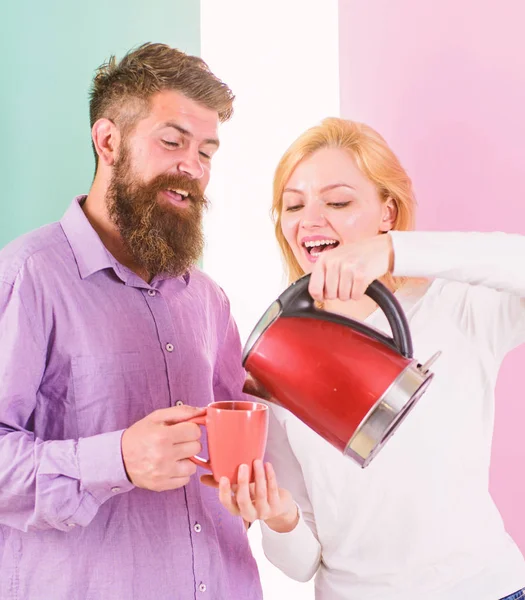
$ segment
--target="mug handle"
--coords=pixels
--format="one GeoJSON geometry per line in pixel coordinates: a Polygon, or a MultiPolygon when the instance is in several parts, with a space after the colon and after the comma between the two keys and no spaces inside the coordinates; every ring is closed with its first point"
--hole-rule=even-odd
{"type": "MultiPolygon", "coordinates": [[[[212,469],[210,459],[205,459],[201,457],[197,456],[190,456],[188,459],[197,465],[202,467],[212,472],[212,469]]],[[[206,427],[206,415],[201,416],[190,419],[185,422],[195,423],[202,426],[206,427]]]]}

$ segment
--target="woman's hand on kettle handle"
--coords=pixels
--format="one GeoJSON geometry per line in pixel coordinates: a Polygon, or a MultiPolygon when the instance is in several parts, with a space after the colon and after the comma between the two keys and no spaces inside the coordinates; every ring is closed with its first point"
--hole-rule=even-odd
{"type": "Polygon", "coordinates": [[[228,478],[221,478],[219,485],[219,498],[224,507],[234,516],[241,516],[246,522],[251,523],[256,520],[263,520],[272,529],[281,533],[292,531],[296,526],[299,519],[298,509],[289,491],[278,487],[277,481],[274,470],[270,463],[263,464],[260,459],[253,462],[254,476],[254,482],[249,484],[249,471],[247,465],[241,465],[238,474],[238,485],[232,487],[228,478]]]}
{"type": "Polygon", "coordinates": [[[371,282],[393,270],[394,254],[391,235],[382,234],[352,243],[341,245],[320,255],[313,268],[309,285],[309,293],[316,301],[335,300],[360,300],[371,282]]]}

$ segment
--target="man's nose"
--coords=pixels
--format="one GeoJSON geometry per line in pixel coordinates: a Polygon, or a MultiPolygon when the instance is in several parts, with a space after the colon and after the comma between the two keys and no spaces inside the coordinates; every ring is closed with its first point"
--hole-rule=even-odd
{"type": "Polygon", "coordinates": [[[195,150],[187,148],[180,157],[177,168],[179,172],[183,173],[193,179],[200,179],[204,173],[204,169],[199,152],[195,150]]]}

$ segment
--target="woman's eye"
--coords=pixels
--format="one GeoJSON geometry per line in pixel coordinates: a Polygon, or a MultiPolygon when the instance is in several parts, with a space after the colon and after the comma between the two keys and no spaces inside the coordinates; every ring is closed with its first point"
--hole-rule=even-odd
{"type": "Polygon", "coordinates": [[[331,202],[327,205],[337,209],[338,208],[343,208],[349,205],[350,203],[350,201],[346,201],[342,202],[331,202]]]}
{"type": "Polygon", "coordinates": [[[164,144],[170,147],[178,147],[180,144],[177,142],[170,141],[166,140],[162,140],[164,144]]]}
{"type": "Polygon", "coordinates": [[[304,206],[302,205],[292,205],[285,208],[286,212],[295,212],[302,208],[304,206]]]}

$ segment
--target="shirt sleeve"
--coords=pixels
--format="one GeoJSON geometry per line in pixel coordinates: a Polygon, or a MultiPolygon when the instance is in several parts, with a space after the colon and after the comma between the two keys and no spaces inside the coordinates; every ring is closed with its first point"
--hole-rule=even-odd
{"type": "Polygon", "coordinates": [[[262,540],[264,553],[271,562],[288,576],[300,582],[306,582],[314,576],[320,566],[321,558],[321,545],[318,539],[313,510],[303,476],[301,467],[289,443],[284,424],[279,422],[271,407],[270,412],[269,432],[266,459],[274,467],[279,485],[290,491],[299,509],[299,520],[297,526],[289,533],[279,533],[272,530],[261,521],[262,540]]]}
{"type": "Polygon", "coordinates": [[[478,326],[477,335],[482,331],[486,332],[495,355],[501,359],[510,350],[525,341],[525,236],[496,232],[488,233],[472,232],[468,233],[454,232],[410,232],[392,231],[391,235],[394,249],[394,276],[439,278],[469,284],[473,288],[469,296],[469,306],[465,313],[465,319],[470,319],[472,331],[474,322],[478,326]]]}
{"type": "Polygon", "coordinates": [[[242,351],[241,342],[237,326],[231,314],[229,301],[221,289],[221,301],[223,310],[220,316],[222,321],[220,325],[217,340],[217,351],[214,369],[214,401],[234,400],[239,399],[254,400],[242,392],[245,381],[246,374],[241,361],[242,351]]]}
{"type": "Polygon", "coordinates": [[[76,525],[87,526],[94,517],[100,505],[114,495],[130,490],[133,486],[126,477],[120,446],[122,430],[76,440],[42,440],[35,436],[33,429],[34,414],[37,407],[38,392],[45,372],[49,341],[45,339],[42,326],[28,316],[38,314],[38,310],[28,311],[16,285],[0,280],[0,498],[0,524],[26,531],[32,529],[55,529],[67,531],[76,525]]]}

